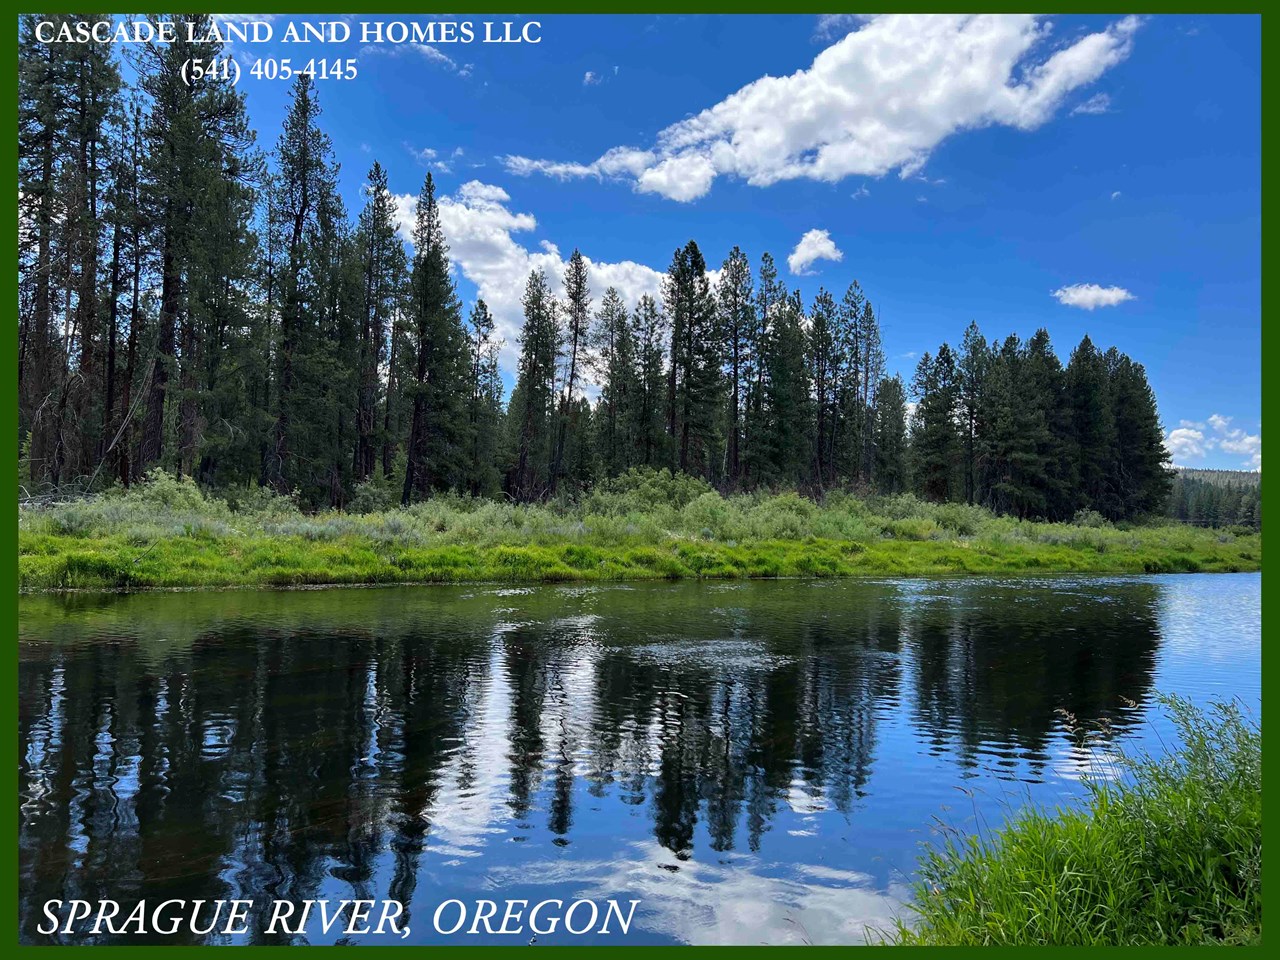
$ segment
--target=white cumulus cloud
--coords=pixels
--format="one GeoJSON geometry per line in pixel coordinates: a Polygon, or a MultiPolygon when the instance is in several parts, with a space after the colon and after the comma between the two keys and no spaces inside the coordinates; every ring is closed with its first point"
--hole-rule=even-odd
{"type": "Polygon", "coordinates": [[[1053,291],[1051,295],[1064,305],[1092,311],[1096,308],[1114,306],[1135,299],[1134,295],[1126,289],[1118,286],[1103,287],[1097,284],[1089,283],[1064,286],[1053,291]]]}
{"type": "Polygon", "coordinates": [[[1230,426],[1235,417],[1212,413],[1204,422],[1181,419],[1179,427],[1169,432],[1166,441],[1166,446],[1171,454],[1180,461],[1204,458],[1208,452],[1216,449],[1228,454],[1244,456],[1248,458],[1240,463],[1241,468],[1261,471],[1261,434],[1248,434],[1244,429],[1230,426]]]}
{"type": "Polygon", "coordinates": [[[1218,448],[1224,452],[1236,455],[1242,455],[1248,458],[1240,464],[1247,469],[1261,470],[1261,448],[1262,442],[1260,434],[1250,434],[1240,428],[1232,428],[1231,424],[1234,418],[1214,413],[1207,419],[1217,436],[1216,440],[1218,448]]]}
{"type": "MultiPolygon", "coordinates": [[[[455,268],[477,287],[478,296],[485,300],[493,315],[499,335],[506,340],[500,359],[505,370],[514,371],[523,316],[521,301],[528,275],[535,269],[545,270],[553,290],[559,295],[568,256],[547,239],[531,246],[517,237],[534,233],[538,223],[533,214],[512,210],[511,197],[502,187],[473,180],[463,184],[454,195],[439,197],[441,223],[455,268]]],[[[660,300],[663,273],[633,261],[607,262],[593,260],[583,252],[589,269],[593,306],[597,307],[606,288],[615,286],[630,308],[646,293],[660,300]]],[[[396,197],[400,235],[410,242],[416,205],[415,195],[404,194],[396,197]]]]}
{"type": "Polygon", "coordinates": [[[819,260],[842,261],[844,253],[838,249],[827,230],[823,229],[812,229],[805,233],[787,259],[788,266],[792,275],[803,276],[812,274],[812,265],[819,260]]]}
{"type": "Polygon", "coordinates": [[[1188,427],[1179,427],[1169,432],[1165,442],[1166,447],[1171,455],[1177,460],[1182,461],[1195,458],[1203,458],[1206,452],[1205,437],[1203,431],[1188,427]]]}
{"type": "Polygon", "coordinates": [[[895,170],[905,177],[918,173],[938,144],[956,133],[996,125],[1031,131],[1051,119],[1071,93],[1089,84],[1128,56],[1140,19],[1129,16],[1055,49],[1046,44],[1053,25],[1041,17],[1026,15],[886,15],[869,19],[817,55],[810,66],[783,77],[765,76],[746,85],[717,104],[660,131],[652,148],[615,147],[589,163],[505,156],[508,169],[523,176],[537,173],[559,178],[589,177],[629,180],[637,190],[687,202],[707,194],[717,177],[733,175],[759,187],[802,177],[831,183],[853,175],[878,177],[895,170]]]}

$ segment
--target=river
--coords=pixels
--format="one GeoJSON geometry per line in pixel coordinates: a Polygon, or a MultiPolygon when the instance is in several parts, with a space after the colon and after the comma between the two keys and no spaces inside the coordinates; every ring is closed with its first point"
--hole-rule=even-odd
{"type": "Polygon", "coordinates": [[[1261,576],[1243,574],[1129,577],[953,578],[527,586],[472,585],[339,590],[22,597],[19,609],[19,925],[23,942],[529,942],[531,933],[442,935],[431,920],[445,900],[638,900],[628,932],[548,933],[538,943],[854,943],[901,913],[921,843],[938,841],[940,828],[987,832],[1026,803],[1077,803],[1088,771],[1106,776],[1110,748],[1161,751],[1173,734],[1153,697],[1176,692],[1200,703],[1235,697],[1260,712],[1261,576]],[[404,904],[408,936],[267,932],[256,912],[248,934],[40,934],[43,904],[53,899],[153,903],[167,899],[390,899],[404,904]]]}

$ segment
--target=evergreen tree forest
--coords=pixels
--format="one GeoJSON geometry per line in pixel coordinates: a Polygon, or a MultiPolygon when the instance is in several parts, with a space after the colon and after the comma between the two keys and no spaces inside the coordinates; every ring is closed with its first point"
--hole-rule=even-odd
{"type": "Polygon", "coordinates": [[[735,246],[716,267],[693,240],[676,249],[659,295],[628,304],[616,289],[596,289],[587,260],[576,250],[561,277],[534,271],[525,282],[515,382],[505,398],[494,319],[484,301],[461,302],[431,174],[421,185],[410,244],[400,237],[385,169],[373,162],[359,210],[348,210],[339,194],[339,168],[316,88],[306,75],[296,79],[286,120],[273,143],[259,143],[236,87],[213,74],[184,84],[181,63],[222,53],[217,44],[184,42],[142,50],[126,84],[112,52],[99,44],[38,44],[29,17],[19,35],[19,437],[21,482],[29,494],[90,492],[133,482],[156,467],[214,489],[264,486],[314,509],[414,503],[445,491],[530,502],[570,497],[635,467],[664,468],[703,478],[723,491],[794,490],[817,496],[834,487],[978,504],[1022,518],[1068,519],[1087,509],[1113,521],[1166,512],[1173,483],[1155,399],[1141,364],[1085,337],[1062,363],[1043,329],[1029,338],[988,339],[973,322],[957,342],[925,352],[909,382],[888,373],[876,308],[860,286],[805,295],[785,285],[768,253],[755,265],[735,246]]]}
{"type": "Polygon", "coordinates": [[[1238,526],[1261,529],[1262,517],[1261,494],[1261,474],[1247,471],[1180,469],[1176,471],[1166,513],[1170,518],[1197,526],[1212,527],[1238,526]]]}

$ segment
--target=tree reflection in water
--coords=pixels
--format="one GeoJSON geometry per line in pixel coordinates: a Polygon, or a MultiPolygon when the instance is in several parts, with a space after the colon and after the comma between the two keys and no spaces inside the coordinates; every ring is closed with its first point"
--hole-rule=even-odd
{"type": "MultiPolygon", "coordinates": [[[[508,589],[481,587],[24,599],[20,617],[20,921],[23,940],[32,940],[46,899],[245,899],[390,898],[405,902],[417,939],[429,939],[431,910],[449,896],[571,896],[594,885],[601,897],[661,890],[683,871],[695,906],[706,911],[748,877],[830,897],[853,887],[890,905],[921,834],[904,835],[903,822],[925,826],[957,783],[1009,781],[1054,800],[1067,786],[1052,774],[1053,753],[1069,746],[1057,709],[1087,721],[1107,718],[1117,734],[1144,719],[1161,637],[1161,597],[1174,580],[1117,579],[1036,581],[945,580],[673,584],[508,589]]],[[[641,908],[642,939],[688,939],[641,908]]],[[[257,932],[249,942],[281,942],[257,932]]]]}

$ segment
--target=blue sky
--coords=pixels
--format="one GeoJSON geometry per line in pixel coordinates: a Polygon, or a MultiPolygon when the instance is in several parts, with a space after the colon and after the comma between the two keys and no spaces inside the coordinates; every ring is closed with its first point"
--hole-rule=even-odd
{"type": "MultiPolygon", "coordinates": [[[[591,260],[596,298],[612,282],[630,299],[653,287],[676,247],[694,237],[714,268],[736,242],[752,259],[771,251],[785,279],[811,299],[820,285],[840,293],[856,277],[878,308],[891,369],[909,377],[919,353],[958,339],[971,318],[991,337],[1048,328],[1063,362],[1083,334],[1123,350],[1146,365],[1177,464],[1229,468],[1260,464],[1260,20],[1256,17],[899,18],[542,16],[539,44],[315,45],[272,43],[232,46],[244,66],[263,56],[358,57],[358,79],[317,83],[348,206],[357,211],[368,167],[376,157],[387,169],[407,222],[427,168],[435,171],[463,300],[485,296],[514,347],[522,282],[533,265],[555,273],[575,245],[591,260]]],[[[277,138],[290,85],[250,77],[240,80],[263,147],[277,138]]]]}

